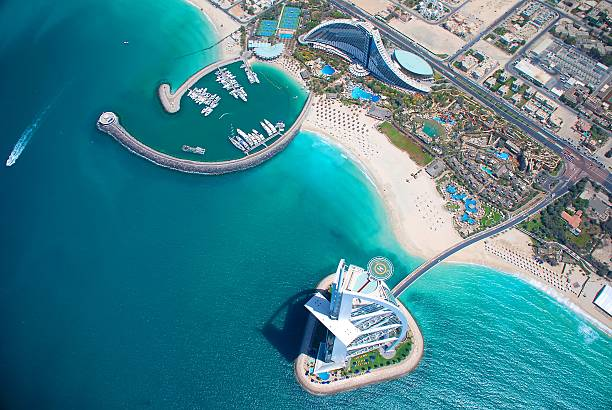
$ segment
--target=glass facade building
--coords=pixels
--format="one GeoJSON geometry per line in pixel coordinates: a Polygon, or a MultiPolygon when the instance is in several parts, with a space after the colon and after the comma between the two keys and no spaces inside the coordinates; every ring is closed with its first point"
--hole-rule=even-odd
{"type": "Polygon", "coordinates": [[[356,64],[358,64],[368,70],[372,76],[387,84],[411,91],[429,92],[430,88],[428,84],[419,81],[404,74],[395,66],[383,44],[378,30],[368,23],[349,20],[332,20],[322,23],[300,38],[300,41],[305,44],[310,44],[333,52],[330,48],[334,49],[336,53],[356,64]]]}

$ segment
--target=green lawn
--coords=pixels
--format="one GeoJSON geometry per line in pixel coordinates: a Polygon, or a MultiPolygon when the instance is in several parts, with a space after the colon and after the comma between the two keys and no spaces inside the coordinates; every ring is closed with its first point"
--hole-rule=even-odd
{"type": "Polygon", "coordinates": [[[522,223],[526,230],[533,233],[537,233],[542,226],[543,226],[540,219],[539,214],[535,217],[527,221],[522,223]]]}
{"type": "Polygon", "coordinates": [[[433,160],[432,156],[416,143],[397,129],[392,124],[385,122],[380,125],[380,129],[389,139],[392,143],[400,149],[408,153],[412,160],[416,162],[420,166],[425,166],[433,160]]]}
{"type": "Polygon", "coordinates": [[[366,353],[352,358],[348,372],[350,374],[356,371],[360,373],[368,370],[372,370],[399,362],[400,361],[409,355],[412,345],[412,340],[406,340],[397,347],[395,355],[391,359],[387,359],[382,356],[378,350],[366,353]]]}
{"type": "Polygon", "coordinates": [[[485,212],[483,216],[480,221],[480,225],[486,228],[494,226],[500,223],[503,215],[499,211],[494,209],[489,205],[485,205],[484,208],[485,212]]]}
{"type": "Polygon", "coordinates": [[[568,231],[567,231],[565,236],[568,241],[573,243],[578,247],[581,249],[586,249],[591,239],[590,235],[583,229],[579,235],[577,236],[568,231]]]}

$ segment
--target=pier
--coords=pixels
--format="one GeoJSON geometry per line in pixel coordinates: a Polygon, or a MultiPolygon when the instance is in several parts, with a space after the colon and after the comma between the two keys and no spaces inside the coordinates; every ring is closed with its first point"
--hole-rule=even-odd
{"type": "MultiPolygon", "coordinates": [[[[247,169],[258,165],[271,158],[278,153],[285,149],[298,132],[306,115],[313,95],[309,94],[301,112],[290,128],[283,133],[276,141],[261,150],[239,159],[216,162],[202,162],[178,158],[160,152],[144,144],[130,134],[120,123],[118,116],[112,112],[103,112],[97,122],[97,129],[111,136],[131,152],[159,166],[187,173],[192,173],[212,175],[218,175],[247,169]]],[[[191,79],[180,87],[185,87],[182,92],[183,94],[190,85],[191,79]]],[[[210,72],[218,67],[208,68],[210,72]]],[[[197,82],[196,78],[193,83],[197,82]]]]}
{"type": "Polygon", "coordinates": [[[158,93],[161,103],[167,113],[177,113],[180,109],[180,101],[185,92],[203,77],[217,69],[230,64],[240,61],[242,61],[247,65],[247,60],[245,55],[226,59],[216,62],[205,67],[195,73],[190,77],[173,93],[169,84],[165,83],[159,86],[158,93]]]}

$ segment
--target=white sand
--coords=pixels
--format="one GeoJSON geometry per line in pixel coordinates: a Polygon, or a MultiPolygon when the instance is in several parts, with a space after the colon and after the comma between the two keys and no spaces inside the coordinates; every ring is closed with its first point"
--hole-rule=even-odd
{"type": "MultiPolygon", "coordinates": [[[[427,259],[462,240],[452,225],[452,216],[444,207],[444,201],[437,191],[433,180],[422,170],[415,179],[410,175],[419,170],[418,166],[403,152],[390,143],[376,128],[380,122],[366,116],[363,108],[344,105],[338,101],[315,97],[302,128],[312,131],[338,145],[350,155],[364,170],[373,181],[384,201],[396,237],[409,253],[427,259]]],[[[516,229],[477,243],[452,256],[448,262],[478,264],[516,275],[547,293],[608,333],[612,335],[612,319],[595,307],[592,303],[599,279],[593,276],[588,280],[594,284],[592,293],[584,297],[584,291],[579,298],[571,290],[571,284],[582,275],[578,271],[569,280],[567,275],[561,275],[562,266],[553,268],[547,265],[538,265],[533,260],[529,238],[516,229]]]]}
{"type": "MultiPolygon", "coordinates": [[[[465,16],[474,16],[483,23],[479,26],[478,34],[486,28],[492,24],[496,19],[502,15],[520,1],[518,0],[471,0],[459,11],[465,16]]],[[[474,33],[475,36],[478,33],[474,33]]]]}
{"type": "Polygon", "coordinates": [[[444,209],[445,202],[437,192],[434,183],[424,171],[420,172],[416,179],[410,176],[420,169],[407,154],[395,147],[375,128],[380,122],[365,115],[365,109],[354,106],[348,107],[339,102],[315,97],[302,128],[313,131],[335,143],[339,144],[355,159],[359,162],[378,187],[379,193],[385,202],[396,236],[410,253],[423,258],[429,258],[462,239],[453,227],[451,214],[444,209]]]}
{"type": "Polygon", "coordinates": [[[389,1],[385,0],[353,0],[352,3],[363,10],[374,16],[375,15],[386,10],[388,6],[393,4],[389,1]]]}
{"type": "MultiPolygon", "coordinates": [[[[222,39],[231,34],[236,32],[240,28],[240,24],[233,19],[217,6],[206,0],[186,0],[192,5],[202,11],[203,14],[209,21],[214,28],[218,39],[222,39]]],[[[241,53],[241,48],[239,42],[240,36],[237,32],[233,37],[229,37],[216,47],[219,54],[219,59],[224,59],[237,56],[241,53]]]]}

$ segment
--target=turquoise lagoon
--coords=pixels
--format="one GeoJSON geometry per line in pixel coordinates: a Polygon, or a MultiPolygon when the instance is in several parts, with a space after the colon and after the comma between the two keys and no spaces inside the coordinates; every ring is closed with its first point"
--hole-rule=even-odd
{"type": "Polygon", "coordinates": [[[305,313],[301,305],[316,282],[333,270],[340,256],[360,265],[376,254],[390,257],[396,266],[395,280],[421,262],[401,250],[390,231],[381,201],[363,173],[341,153],[313,134],[302,132],[283,154],[248,172],[215,177],[188,175],[161,169],[131,154],[93,126],[101,110],[115,110],[145,134],[151,125],[135,120],[160,110],[155,91],[160,79],[179,83],[195,70],[216,58],[215,53],[192,54],[215,41],[213,32],[197,11],[183,2],[109,1],[22,2],[7,0],[0,7],[0,61],[0,80],[5,99],[0,100],[3,126],[0,149],[7,157],[18,138],[50,104],[26,149],[13,167],[0,169],[2,241],[0,287],[0,407],[13,409],[228,408],[424,408],[525,408],[610,409],[612,347],[609,338],[541,292],[511,276],[478,266],[442,265],[423,277],[401,297],[422,327],[426,343],[424,360],[414,373],[399,380],[328,398],[309,396],[294,382],[291,364],[301,339],[305,313]]]}

